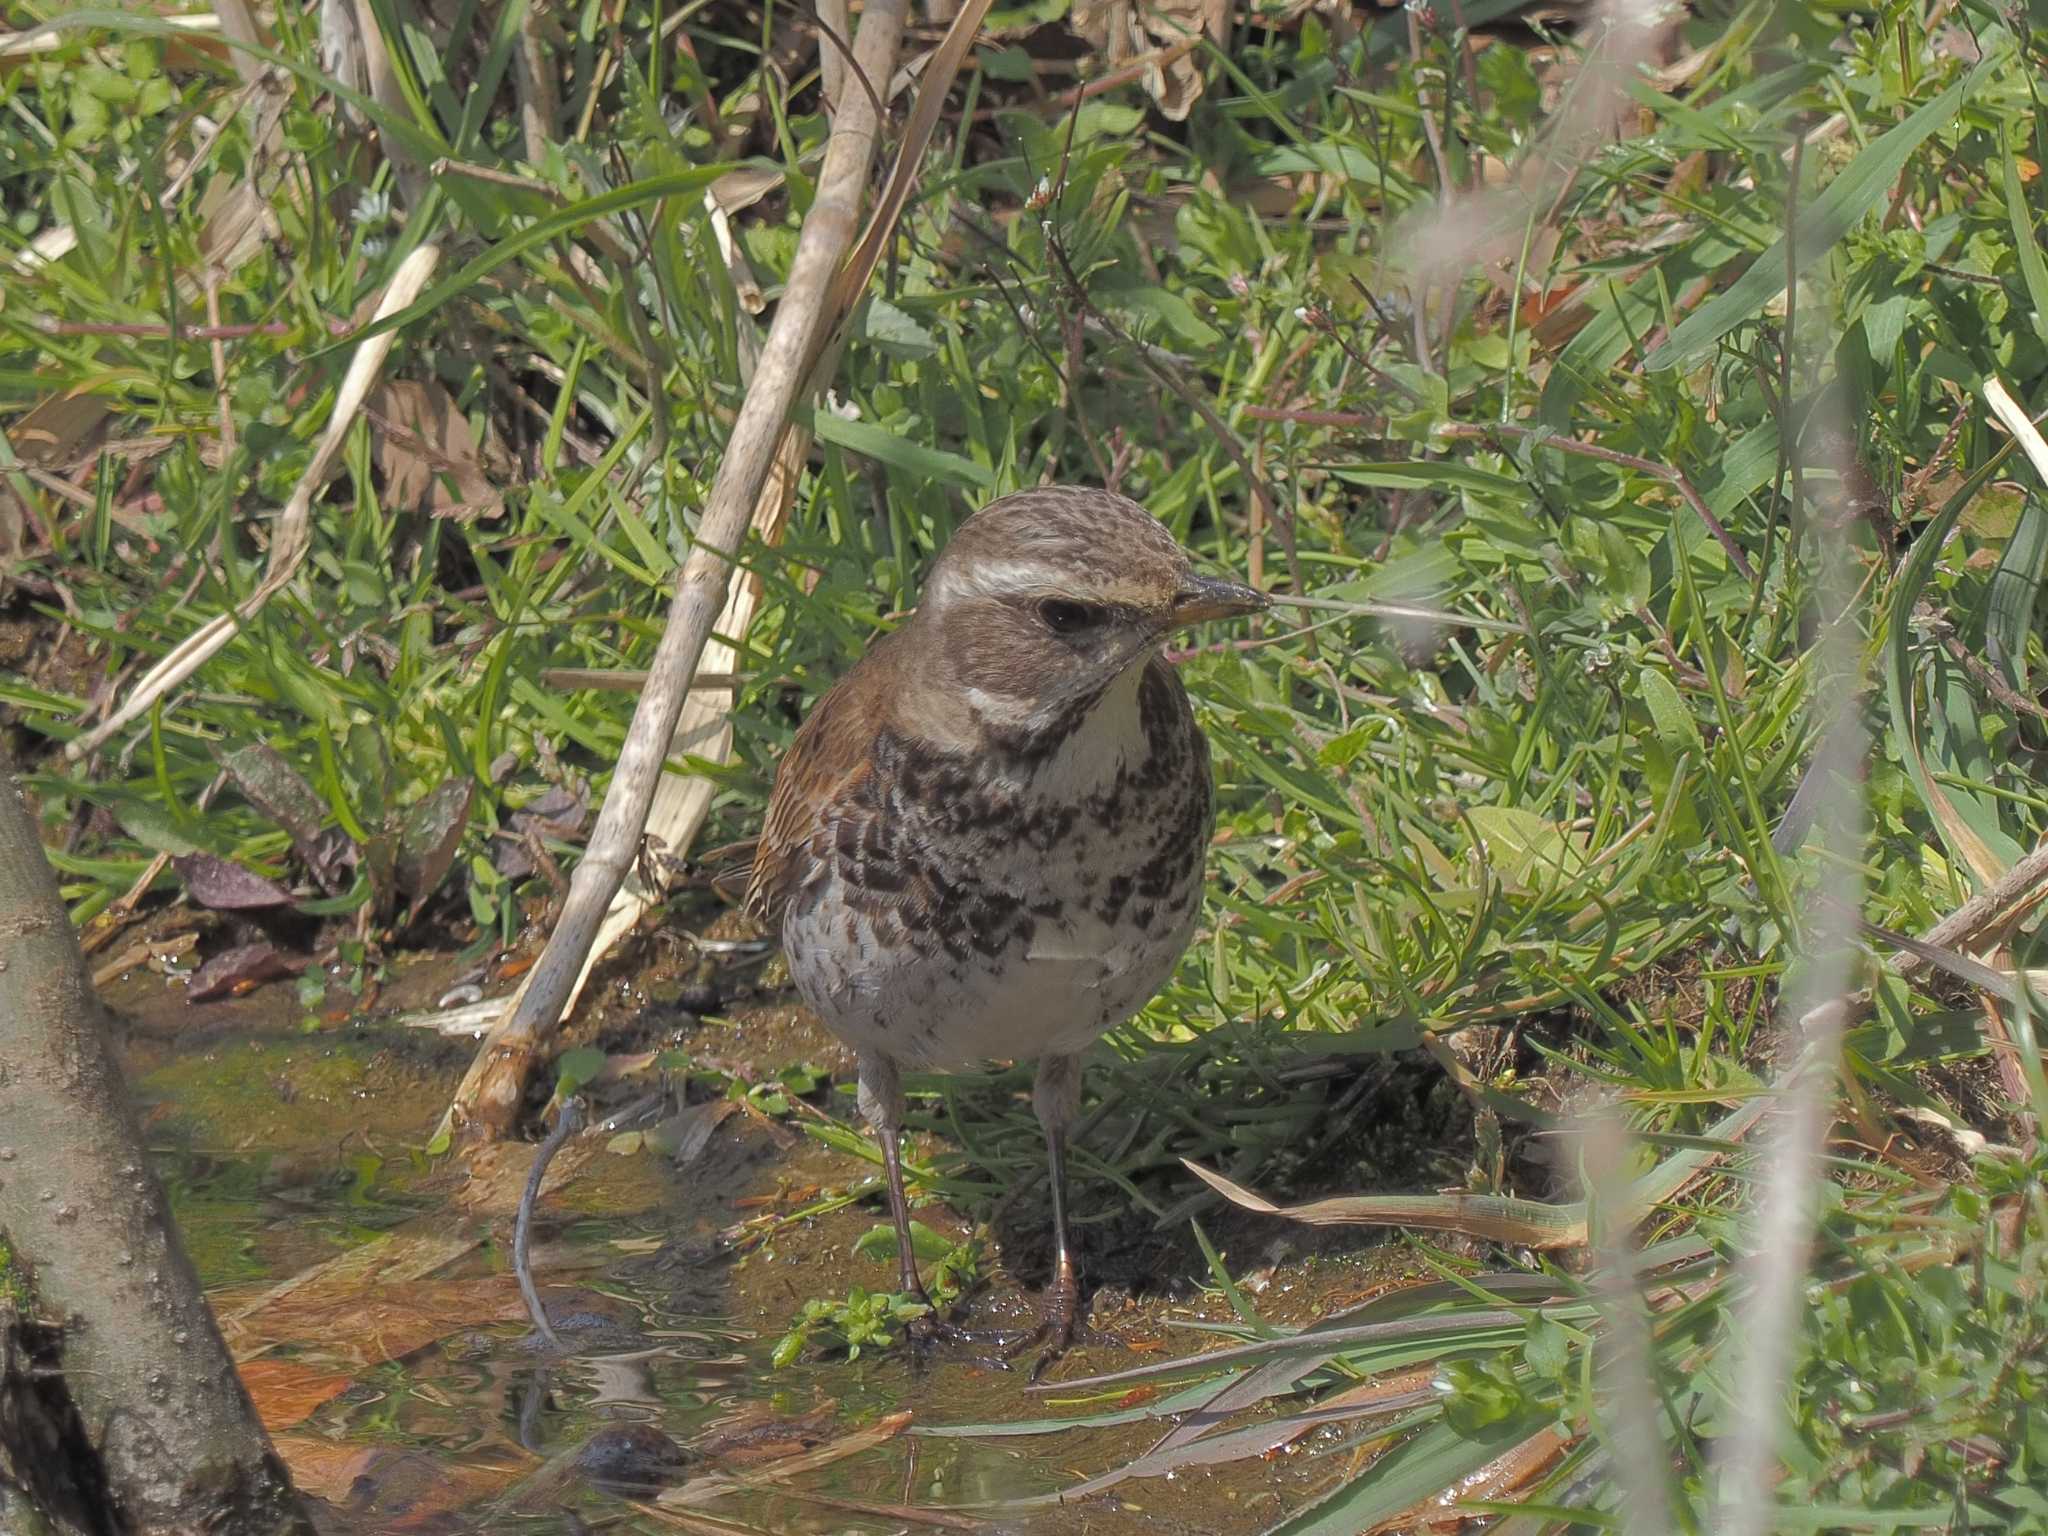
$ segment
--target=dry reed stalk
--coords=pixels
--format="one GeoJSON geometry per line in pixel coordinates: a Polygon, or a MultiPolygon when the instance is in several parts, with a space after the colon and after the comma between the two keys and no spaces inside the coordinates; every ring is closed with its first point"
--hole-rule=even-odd
{"type": "MultiPolygon", "coordinates": [[[[613,901],[631,873],[696,672],[721,615],[737,616],[735,558],[750,528],[779,523],[779,509],[762,516],[770,494],[778,504],[794,489],[790,416],[848,311],[831,304],[847,253],[852,246],[881,126],[873,94],[851,90],[838,105],[818,182],[818,194],[802,227],[791,272],[702,514],[650,671],[591,841],[576,868],[558,925],[505,1019],[486,1041],[457,1091],[445,1125],[494,1139],[510,1129],[542,1046],[574,996],[602,932],[619,928],[613,901]],[[785,477],[774,473],[783,461],[792,467],[785,477]]],[[[893,70],[905,17],[906,0],[880,0],[864,10],[850,65],[871,80],[888,80],[893,70]]],[[[686,783],[673,790],[671,805],[684,806],[698,794],[686,783]]],[[[728,671],[736,659],[728,648],[709,662],[728,671]]],[[[751,598],[737,600],[750,617],[751,598]]]]}

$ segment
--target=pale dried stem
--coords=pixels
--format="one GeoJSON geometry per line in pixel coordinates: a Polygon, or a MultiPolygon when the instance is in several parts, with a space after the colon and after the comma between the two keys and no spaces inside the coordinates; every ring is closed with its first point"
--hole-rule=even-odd
{"type": "MultiPolygon", "coordinates": [[[[948,91],[993,0],[973,0],[930,56],[895,165],[860,241],[840,270],[825,308],[824,333],[834,337],[858,302],[907,201],[948,91]]],[[[741,570],[728,579],[726,604],[702,653],[668,748],[670,757],[695,756],[722,763],[730,754],[733,668],[740,660],[732,642],[747,631],[760,597],[759,581],[741,570]]],[[[714,786],[701,776],[667,775],[659,779],[643,834],[673,855],[689,847],[709,810],[714,786]]],[[[596,964],[665,894],[644,880],[638,858],[613,894],[559,1017],[572,1008],[596,964]]],[[[750,530],[765,545],[779,540],[811,442],[810,433],[791,424],[784,431],[766,482],[755,503],[750,530]]],[[[804,392],[811,393],[836,368],[836,339],[814,361],[804,392]]],[[[488,1046],[455,1098],[460,1106],[472,1081],[481,1083],[488,1046]]],[[[751,327],[742,327],[743,357],[758,351],[751,327]]],[[[879,115],[880,103],[863,78],[863,93],[879,115]]],[[[515,1017],[532,972],[507,1011],[515,1017]]],[[[822,46],[836,51],[844,45],[827,40],[822,46]]]]}
{"type": "Polygon", "coordinates": [[[514,77],[527,163],[537,166],[543,164],[552,139],[554,124],[560,112],[560,103],[540,29],[540,9],[538,0],[529,0],[519,25],[519,43],[514,52],[514,77]]]}
{"type": "Polygon", "coordinates": [[[232,46],[229,50],[235,70],[246,85],[255,85],[270,67],[248,49],[263,44],[260,29],[252,9],[244,0],[215,0],[213,7],[222,35],[232,46]]]}
{"type": "MultiPolygon", "coordinates": [[[[310,511],[314,496],[323,488],[344,441],[397,338],[393,331],[374,335],[358,349],[337,395],[333,414],[313,456],[274,528],[265,579],[240,605],[203,625],[147,672],[105,721],[74,739],[63,749],[66,761],[77,762],[148,711],[214,655],[291,580],[310,547],[310,511]]],[[[439,262],[439,246],[428,244],[415,249],[400,266],[377,309],[378,320],[402,310],[418,298],[439,262]]]]}
{"type": "MultiPolygon", "coordinates": [[[[2048,894],[2048,841],[2044,843],[1921,937],[1925,946],[1970,951],[1981,937],[2000,938],[2048,894]]],[[[1995,417],[2019,443],[2044,483],[2048,486],[2048,440],[1996,377],[1986,380],[1983,391],[1995,417]]],[[[1900,976],[1911,977],[1931,963],[1925,956],[1905,953],[1893,955],[1889,967],[1900,976]]]]}
{"type": "MultiPolygon", "coordinates": [[[[836,115],[844,101],[846,61],[838,46],[828,37],[821,40],[819,57],[821,86],[828,108],[836,115]]],[[[851,31],[851,19],[847,0],[817,0],[816,13],[821,23],[840,39],[848,37],[851,31]]]]}
{"type": "MultiPolygon", "coordinates": [[[[1786,1392],[1799,1355],[1799,1327],[1820,1189],[1827,1176],[1822,1158],[1835,1104],[1843,1034],[1857,1006],[1849,1000],[1855,979],[1854,926],[1864,899],[1860,872],[1867,836],[1863,774],[1870,747],[1860,713],[1846,710],[1828,728],[1815,754],[1816,782],[1848,786],[1822,805],[1817,825],[1828,862],[1826,879],[1840,899],[1819,903],[1797,939],[1809,962],[1780,1000],[1784,1111],[1760,1165],[1761,1189],[1747,1234],[1742,1286],[1726,1327],[1735,1360],[1732,1394],[1735,1427],[1716,1456],[1717,1499],[1712,1528],[1719,1536],[1758,1536],[1775,1527],[1780,1438],[1786,1427],[1786,1392]]],[[[1811,485],[1822,610],[1840,615],[1820,634],[1812,707],[1824,711],[1826,699],[1854,692],[1862,661],[1852,562],[1842,534],[1844,467],[1811,485]]]]}
{"type": "Polygon", "coordinates": [[[221,447],[224,454],[232,454],[236,445],[234,418],[227,378],[227,366],[219,297],[220,275],[217,268],[209,266],[203,276],[211,359],[213,366],[221,431],[221,447]]]}
{"type": "Polygon", "coordinates": [[[1646,1536],[1671,1530],[1672,1492],[1668,1461],[1658,1430],[1660,1418],[1654,1362],[1644,1300],[1640,1256],[1632,1231],[1627,1131],[1614,1105],[1606,1105],[1586,1117],[1582,1147],[1589,1213],[1598,1218],[1593,1236],[1598,1260],[1595,1284],[1606,1323],[1595,1354],[1595,1378],[1607,1443],[1623,1502],[1623,1528],[1646,1536]]]}
{"type": "MultiPolygon", "coordinates": [[[[513,1124],[532,1064],[571,996],[612,900],[638,859],[641,837],[695,670],[728,597],[735,555],[741,547],[785,437],[788,417],[840,317],[828,304],[854,236],[881,125],[869,92],[847,92],[831,130],[814,202],[801,231],[791,272],[697,529],[652,666],[588,849],[574,872],[561,919],[507,1021],[486,1044],[458,1089],[450,1117],[484,1135],[501,1135],[513,1124]]],[[[853,66],[870,80],[887,80],[893,71],[906,10],[905,0],[878,0],[865,9],[855,42],[853,66]]]]}
{"type": "MultiPolygon", "coordinates": [[[[2048,894],[2048,841],[2016,863],[2002,878],[1969,900],[1922,936],[1923,945],[1969,953],[1986,936],[2001,936],[2048,894]]],[[[1901,953],[1892,956],[1889,969],[1903,977],[1911,977],[1932,963],[1925,955],[1901,953]]]]}
{"type": "MultiPolygon", "coordinates": [[[[353,10],[369,97],[381,108],[397,118],[411,115],[370,0],[354,0],[353,10]]],[[[418,207],[429,187],[425,173],[402,144],[379,131],[378,142],[387,160],[391,163],[407,207],[418,207]]]]}

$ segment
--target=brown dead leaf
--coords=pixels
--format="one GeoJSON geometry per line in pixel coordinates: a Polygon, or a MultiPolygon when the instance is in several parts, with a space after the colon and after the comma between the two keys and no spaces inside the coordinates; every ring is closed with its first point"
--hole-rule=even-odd
{"type": "Polygon", "coordinates": [[[503,499],[487,472],[485,456],[466,418],[446,389],[433,380],[386,380],[368,400],[364,411],[377,429],[373,436],[373,461],[380,474],[386,506],[467,522],[502,515],[503,499]]]}
{"type": "Polygon", "coordinates": [[[515,1444],[500,1440],[471,1461],[384,1446],[363,1447],[302,1435],[282,1435],[272,1440],[299,1490],[347,1509],[350,1529],[396,1532],[416,1528],[434,1528],[431,1518],[492,1498],[535,1460],[515,1444]]]}
{"type": "Polygon", "coordinates": [[[1478,1501],[1507,1501],[1573,1443],[1574,1437],[1562,1433],[1554,1426],[1547,1426],[1454,1486],[1416,1505],[1394,1519],[1373,1527],[1368,1536],[1392,1536],[1396,1533],[1451,1532],[1467,1528],[1470,1517],[1456,1506],[1478,1501]]]}
{"type": "MultiPolygon", "coordinates": [[[[885,1444],[909,1426],[914,1415],[908,1410],[886,1414],[837,1438],[799,1450],[796,1454],[762,1461],[748,1472],[744,1485],[754,1486],[784,1482],[885,1444]]],[[[708,1503],[743,1485],[728,1476],[716,1475],[697,1478],[662,1494],[656,1503],[662,1506],[687,1508],[708,1503]]],[[[808,1425],[820,1410],[791,1423],[808,1425]]],[[[708,1444],[697,1447],[707,1455],[715,1454],[708,1444]]]]}
{"type": "Polygon", "coordinates": [[[297,976],[308,962],[304,959],[285,956],[268,943],[259,943],[238,947],[213,957],[194,974],[187,990],[187,1003],[195,1003],[232,995],[239,996],[268,981],[288,979],[297,976]]]}
{"type": "MultiPolygon", "coordinates": [[[[538,1148],[535,1144],[495,1142],[478,1146],[468,1155],[469,1181],[456,1193],[455,1202],[466,1211],[485,1214],[507,1215],[517,1209],[538,1148]]],[[[568,1182],[604,1150],[604,1141],[586,1134],[571,1139],[554,1155],[542,1180],[542,1199],[568,1182]]]]}
{"type": "Polygon", "coordinates": [[[244,1362],[238,1369],[265,1429],[273,1433],[295,1426],[352,1384],[353,1375],[335,1372],[331,1367],[294,1359],[264,1357],[244,1362]]]}
{"type": "Polygon", "coordinates": [[[1101,62],[1110,72],[1128,66],[1137,69],[1162,115],[1174,121],[1185,121],[1205,87],[1199,44],[1204,35],[1220,45],[1227,35],[1229,5],[1218,0],[1076,0],[1070,16],[1072,28],[1101,54],[1101,62]]]}
{"type": "Polygon", "coordinates": [[[239,1358],[246,1358],[266,1343],[287,1341],[262,1321],[279,1308],[305,1297],[325,1298],[329,1303],[387,1286],[400,1287],[435,1274],[478,1247],[484,1230],[436,1231],[402,1231],[385,1234],[253,1295],[226,1291],[211,1298],[229,1344],[239,1358]]]}
{"type": "Polygon", "coordinates": [[[402,1358],[448,1335],[479,1325],[515,1321],[527,1315],[513,1275],[501,1275],[425,1281],[341,1297],[313,1293],[288,1296],[245,1325],[243,1338],[263,1344],[280,1343],[317,1347],[358,1368],[402,1358]]]}
{"type": "Polygon", "coordinates": [[[810,1450],[828,1441],[837,1408],[836,1402],[829,1400],[796,1417],[776,1414],[764,1404],[752,1404],[722,1422],[696,1443],[696,1450],[728,1467],[748,1467],[781,1460],[810,1450]]]}
{"type": "Polygon", "coordinates": [[[239,864],[205,852],[173,856],[171,862],[195,902],[213,910],[251,910],[289,905],[293,899],[289,893],[272,881],[239,864]]]}
{"type": "Polygon", "coordinates": [[[267,1376],[286,1397],[315,1390],[310,1376],[299,1381],[284,1374],[287,1364],[249,1358],[280,1344],[321,1357],[320,1364],[338,1373],[402,1358],[449,1334],[480,1325],[517,1320],[527,1315],[512,1274],[448,1277],[439,1272],[477,1246],[477,1234],[443,1232],[390,1233],[254,1296],[216,1296],[215,1307],[231,1349],[261,1381],[267,1376]]]}

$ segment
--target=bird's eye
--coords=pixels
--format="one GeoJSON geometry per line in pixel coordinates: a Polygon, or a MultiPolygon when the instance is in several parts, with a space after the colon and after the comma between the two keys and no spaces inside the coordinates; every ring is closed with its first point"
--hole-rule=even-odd
{"type": "Polygon", "coordinates": [[[1085,604],[1066,600],[1050,599],[1039,604],[1038,614],[1048,629],[1059,635],[1072,635],[1094,627],[1101,619],[1100,610],[1085,604]]]}

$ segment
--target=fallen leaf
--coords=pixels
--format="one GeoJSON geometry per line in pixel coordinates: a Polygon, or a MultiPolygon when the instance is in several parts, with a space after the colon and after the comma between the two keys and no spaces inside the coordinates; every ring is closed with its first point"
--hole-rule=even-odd
{"type": "Polygon", "coordinates": [[[237,1368],[266,1430],[274,1433],[297,1425],[352,1384],[353,1376],[322,1365],[295,1359],[264,1357],[245,1362],[237,1368]]]}
{"type": "Polygon", "coordinates": [[[249,1320],[239,1332],[242,1339],[263,1345],[290,1344],[303,1349],[316,1347],[357,1370],[406,1356],[453,1333],[487,1324],[516,1321],[527,1316],[514,1276],[509,1274],[418,1281],[405,1285],[383,1285],[339,1296],[317,1291],[293,1294],[249,1320]]]}
{"type": "Polygon", "coordinates": [[[190,895],[200,905],[217,910],[251,910],[290,905],[294,899],[289,893],[268,879],[240,865],[205,852],[194,852],[172,857],[172,866],[185,882],[190,895]]]}
{"type": "MultiPolygon", "coordinates": [[[[491,1143],[476,1147],[466,1158],[471,1178],[455,1194],[455,1202],[467,1212],[509,1214],[518,1207],[538,1146],[531,1143],[491,1143]]],[[[570,1180],[604,1150],[604,1142],[590,1135],[578,1135],[561,1147],[549,1163],[540,1191],[543,1198],[570,1180]]]]}
{"type": "Polygon", "coordinates": [[[579,839],[589,817],[588,783],[579,779],[574,789],[555,785],[534,801],[512,813],[504,829],[496,835],[503,843],[495,861],[498,873],[509,879],[521,879],[535,872],[535,863],[525,844],[525,834],[530,830],[545,841],[568,843],[579,839]]]}
{"type": "Polygon", "coordinates": [[[750,1466],[786,1458],[816,1447],[829,1439],[838,1404],[829,1400],[800,1415],[780,1415],[762,1404],[751,1404],[718,1425],[697,1442],[696,1448],[704,1455],[730,1466],[750,1466]]]}
{"type": "Polygon", "coordinates": [[[1214,0],[1075,0],[1070,15],[1072,28],[1102,55],[1102,63],[1110,71],[1129,64],[1141,68],[1144,85],[1163,115],[1174,121],[1184,121],[1205,89],[1199,44],[1203,36],[1220,45],[1227,35],[1229,7],[1214,0]]]}
{"type": "MultiPolygon", "coordinates": [[[[867,1425],[822,1444],[816,1444],[786,1457],[762,1463],[751,1468],[746,1481],[751,1484],[776,1483],[786,1481],[880,1446],[901,1433],[912,1422],[913,1414],[907,1410],[884,1415],[867,1425]]],[[[730,1477],[716,1475],[695,1479],[660,1496],[656,1503],[666,1506],[698,1506],[731,1492],[737,1486],[730,1477]]],[[[805,1431],[821,1410],[816,1410],[791,1426],[802,1425],[805,1431]]],[[[708,1456],[722,1455],[708,1441],[698,1447],[708,1456]]],[[[730,1463],[735,1453],[728,1449],[721,1457],[730,1463]]]]}
{"type": "Polygon", "coordinates": [[[715,1100],[703,1104],[687,1107],[645,1132],[645,1140],[651,1146],[669,1156],[677,1167],[686,1167],[703,1154],[718,1126],[739,1110],[739,1106],[730,1100],[715,1100]]]}
{"type": "Polygon", "coordinates": [[[347,840],[338,830],[325,827],[329,809],[316,790],[280,754],[266,744],[256,743],[223,756],[220,763],[242,794],[256,808],[290,835],[293,845],[315,880],[331,895],[340,889],[339,868],[348,850],[347,840]]]}
{"type": "Polygon", "coordinates": [[[414,914],[439,885],[453,861],[466,827],[476,782],[464,774],[447,779],[406,811],[398,839],[394,871],[399,891],[410,899],[414,914]]]}
{"type": "Polygon", "coordinates": [[[365,404],[365,414],[373,424],[372,454],[387,506],[436,517],[455,517],[465,522],[502,515],[503,502],[468,419],[445,388],[435,381],[401,379],[384,381],[365,404]]]}
{"type": "Polygon", "coordinates": [[[194,1003],[231,995],[240,995],[265,982],[295,977],[306,967],[307,959],[284,956],[269,944],[259,942],[226,951],[206,962],[193,976],[187,988],[187,1003],[194,1003]]]}

